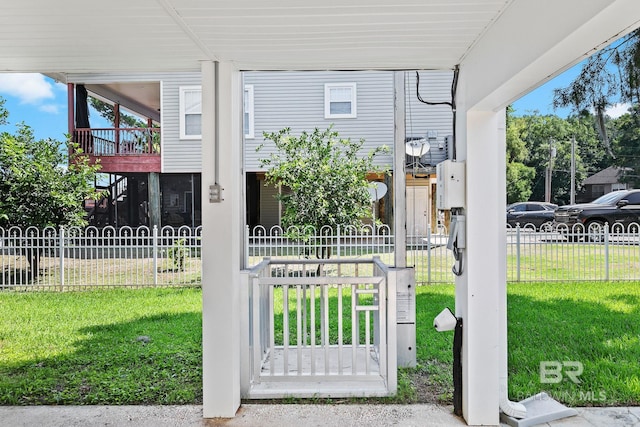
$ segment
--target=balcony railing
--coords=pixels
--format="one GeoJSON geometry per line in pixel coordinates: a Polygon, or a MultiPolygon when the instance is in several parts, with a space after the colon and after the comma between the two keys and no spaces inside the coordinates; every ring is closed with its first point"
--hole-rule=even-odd
{"type": "Polygon", "coordinates": [[[94,156],[113,156],[136,155],[160,155],[160,128],[82,128],[75,131],[74,139],[85,153],[94,156]]]}

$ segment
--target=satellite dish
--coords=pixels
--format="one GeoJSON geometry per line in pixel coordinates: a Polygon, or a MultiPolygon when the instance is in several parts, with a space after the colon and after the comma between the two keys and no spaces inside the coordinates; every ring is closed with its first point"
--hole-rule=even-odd
{"type": "Polygon", "coordinates": [[[405,143],[405,148],[406,154],[415,157],[421,157],[429,151],[430,145],[425,138],[419,138],[421,139],[412,140],[405,143]]]}
{"type": "Polygon", "coordinates": [[[371,199],[374,202],[381,199],[381,198],[385,196],[387,192],[387,185],[381,182],[373,182],[374,186],[369,188],[368,189],[371,199]]]}

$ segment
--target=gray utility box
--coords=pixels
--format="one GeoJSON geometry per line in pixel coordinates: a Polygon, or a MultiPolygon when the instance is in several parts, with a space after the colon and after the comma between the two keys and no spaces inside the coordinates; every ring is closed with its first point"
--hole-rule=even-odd
{"type": "Polygon", "coordinates": [[[398,367],[416,367],[416,303],[415,272],[413,267],[395,269],[397,277],[396,288],[396,304],[397,310],[396,314],[397,332],[397,361],[398,367]]]}

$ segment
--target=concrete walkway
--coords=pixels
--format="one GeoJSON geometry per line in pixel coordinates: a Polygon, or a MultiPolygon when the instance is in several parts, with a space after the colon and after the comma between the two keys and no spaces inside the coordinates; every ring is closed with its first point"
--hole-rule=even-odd
{"type": "MultiPolygon", "coordinates": [[[[84,427],[101,426],[105,427],[136,426],[149,427],[198,426],[313,427],[377,426],[426,427],[465,426],[464,420],[452,414],[452,407],[433,405],[327,405],[243,404],[234,419],[221,419],[203,420],[201,406],[10,406],[0,407],[0,426],[15,427],[25,426],[60,427],[84,427]]],[[[579,415],[543,425],[555,427],[576,427],[580,426],[597,427],[640,426],[640,407],[626,408],[577,408],[579,415]]]]}

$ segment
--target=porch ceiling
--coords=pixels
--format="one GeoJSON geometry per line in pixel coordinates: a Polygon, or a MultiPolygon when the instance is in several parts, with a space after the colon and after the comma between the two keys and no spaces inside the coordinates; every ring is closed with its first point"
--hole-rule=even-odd
{"type": "Polygon", "coordinates": [[[338,0],[280,0],[277,5],[258,0],[113,0],[108,2],[23,0],[5,2],[0,19],[0,71],[61,73],[78,72],[135,72],[198,71],[202,60],[231,61],[241,70],[303,69],[323,70],[384,69],[451,69],[457,64],[468,63],[493,79],[488,86],[478,85],[476,97],[485,97],[505,82],[510,82],[507,92],[492,101],[493,107],[503,103],[582,58],[600,45],[636,27],[640,18],[636,0],[562,0],[472,0],[354,0],[346,3],[338,0]],[[583,32],[593,37],[578,37],[583,32]]]}

